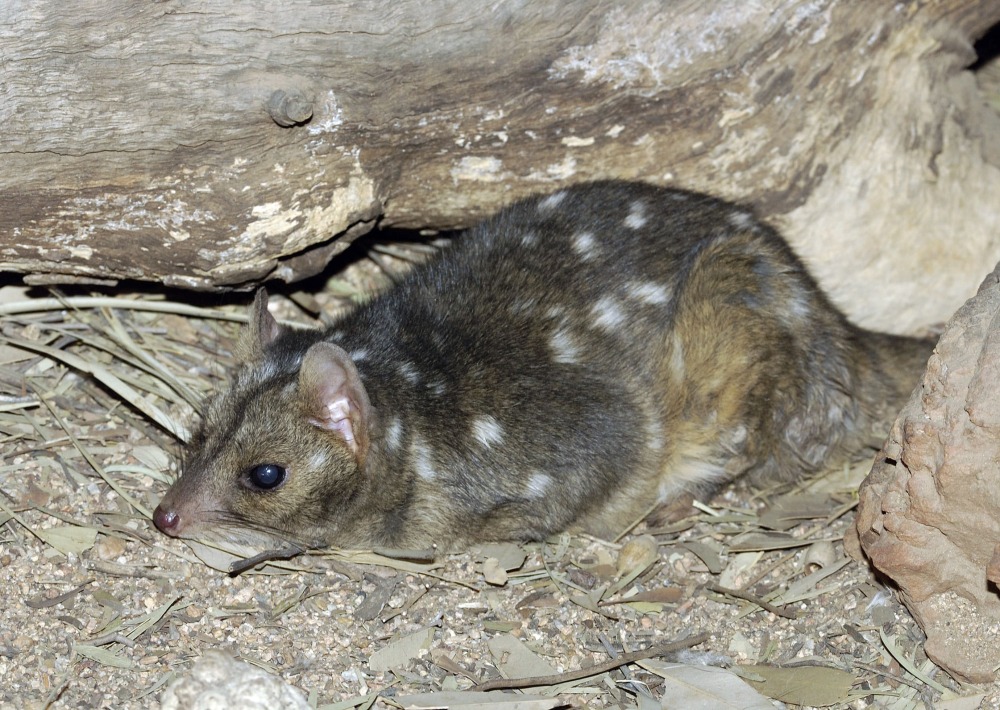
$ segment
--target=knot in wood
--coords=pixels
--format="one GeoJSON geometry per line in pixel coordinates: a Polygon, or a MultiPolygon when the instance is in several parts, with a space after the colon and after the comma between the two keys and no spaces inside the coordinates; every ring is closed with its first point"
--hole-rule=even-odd
{"type": "Polygon", "coordinates": [[[285,127],[302,124],[308,121],[313,116],[313,104],[299,91],[294,89],[287,92],[279,89],[274,91],[266,104],[266,108],[273,121],[280,126],[285,127]]]}

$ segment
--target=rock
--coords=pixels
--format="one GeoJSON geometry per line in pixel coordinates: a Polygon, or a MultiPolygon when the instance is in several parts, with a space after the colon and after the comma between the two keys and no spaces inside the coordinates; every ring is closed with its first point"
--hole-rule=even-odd
{"type": "Polygon", "coordinates": [[[234,658],[221,650],[208,649],[188,673],[171,681],[162,694],[160,701],[162,710],[213,710],[227,708],[242,708],[246,710],[308,710],[310,706],[301,692],[278,677],[234,658]]]}
{"type": "Polygon", "coordinates": [[[854,533],[845,542],[853,557],[864,558],[898,586],[901,598],[928,636],[924,650],[932,660],[955,675],[971,682],[991,682],[1000,663],[1000,645],[995,644],[1000,618],[1000,407],[1000,264],[967,303],[952,317],[931,358],[922,383],[900,414],[872,470],[861,486],[854,533]]]}

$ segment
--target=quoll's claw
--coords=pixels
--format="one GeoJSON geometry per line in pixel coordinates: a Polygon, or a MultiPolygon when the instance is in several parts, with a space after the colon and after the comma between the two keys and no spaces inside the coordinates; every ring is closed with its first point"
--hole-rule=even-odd
{"type": "Polygon", "coordinates": [[[153,514],[153,521],[155,526],[163,533],[171,536],[178,536],[180,525],[180,517],[176,511],[165,509],[158,505],[153,514]]]}

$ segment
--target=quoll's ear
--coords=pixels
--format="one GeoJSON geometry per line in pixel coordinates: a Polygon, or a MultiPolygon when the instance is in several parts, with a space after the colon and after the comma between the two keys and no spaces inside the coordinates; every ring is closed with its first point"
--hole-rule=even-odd
{"type": "Polygon", "coordinates": [[[260,288],[256,293],[254,300],[249,310],[247,325],[243,328],[236,346],[236,352],[238,359],[242,362],[252,362],[261,359],[266,348],[284,332],[285,328],[279,324],[268,311],[268,294],[264,288],[260,288]]]}
{"type": "Polygon", "coordinates": [[[359,466],[364,463],[369,441],[370,402],[359,375],[347,352],[332,343],[320,342],[309,348],[303,360],[299,374],[299,392],[303,406],[312,424],[336,434],[344,441],[357,458],[359,466]]]}

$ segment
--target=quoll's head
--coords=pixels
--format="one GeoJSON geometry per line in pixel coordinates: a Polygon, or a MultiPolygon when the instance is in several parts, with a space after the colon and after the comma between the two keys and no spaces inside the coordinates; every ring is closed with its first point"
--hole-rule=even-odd
{"type": "Polygon", "coordinates": [[[153,515],[154,524],[162,533],[175,537],[236,543],[261,550],[293,544],[306,547],[328,544],[340,517],[358,495],[368,448],[369,401],[356,369],[346,351],[328,342],[316,342],[306,349],[298,366],[293,333],[279,325],[267,311],[267,294],[262,290],[257,294],[238,348],[243,363],[228,391],[218,394],[207,406],[199,433],[188,448],[183,473],[160,502],[153,515]]]}

